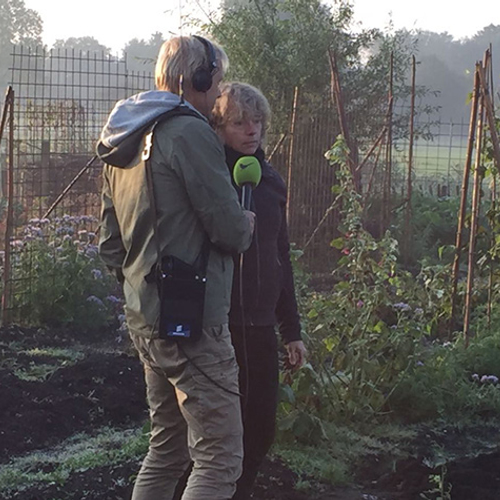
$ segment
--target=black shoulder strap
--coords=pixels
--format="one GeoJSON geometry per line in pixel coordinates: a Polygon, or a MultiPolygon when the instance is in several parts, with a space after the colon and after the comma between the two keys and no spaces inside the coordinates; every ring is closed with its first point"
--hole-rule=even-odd
{"type": "MultiPolygon", "coordinates": [[[[154,129],[160,121],[156,121],[151,127],[145,137],[144,148],[142,154],[142,159],[145,165],[145,170],[148,192],[151,208],[153,215],[153,230],[157,255],[157,270],[161,269],[161,264],[162,258],[160,244],[159,228],[158,225],[156,200],[154,194],[154,188],[152,170],[150,163],[151,153],[153,145],[153,137],[154,129]]],[[[205,276],[208,264],[208,260],[210,251],[210,241],[207,235],[205,234],[204,242],[195,263],[201,273],[205,276]]]]}

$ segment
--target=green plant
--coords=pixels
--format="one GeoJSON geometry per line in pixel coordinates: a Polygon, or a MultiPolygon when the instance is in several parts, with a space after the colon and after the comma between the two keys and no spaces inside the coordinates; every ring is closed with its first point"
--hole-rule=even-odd
{"type": "Polygon", "coordinates": [[[310,363],[292,377],[286,375],[283,379],[280,430],[302,442],[322,443],[324,436],[323,422],[368,421],[376,417],[417,421],[450,414],[460,408],[469,413],[496,408],[498,397],[487,398],[471,384],[470,374],[464,370],[463,347],[461,343],[454,345],[444,342],[448,335],[450,307],[450,263],[425,264],[416,276],[402,269],[398,263],[398,243],[388,231],[378,241],[362,226],[363,208],[360,195],[356,192],[347,160],[347,151],[343,140],[339,138],[326,156],[336,166],[337,182],[333,189],[342,206],[342,219],[339,226],[340,236],[330,243],[339,256],[334,273],[335,283],[329,293],[304,292],[301,305],[305,326],[310,363]]]}
{"type": "Polygon", "coordinates": [[[347,165],[347,153],[344,141],[340,138],[326,155],[330,162],[336,164],[338,184],[334,188],[334,192],[341,200],[343,218],[338,230],[344,235],[333,240],[331,244],[340,254],[334,274],[337,280],[330,294],[310,294],[306,314],[308,338],[311,354],[311,364],[295,377],[292,385],[296,395],[295,406],[314,408],[321,418],[355,418],[365,419],[384,412],[390,396],[402,379],[403,374],[412,369],[416,361],[420,340],[428,333],[422,325],[429,314],[425,309],[429,302],[425,290],[418,287],[410,274],[399,270],[397,266],[398,249],[396,240],[387,232],[379,242],[361,226],[363,210],[360,198],[354,187],[350,170],[347,165]]]}
{"type": "Polygon", "coordinates": [[[439,473],[430,475],[429,480],[433,484],[433,488],[421,494],[420,497],[425,500],[451,500],[452,498],[451,493],[452,489],[452,485],[448,485],[446,481],[446,476],[447,470],[445,466],[442,466],[439,473]]]}
{"type": "Polygon", "coordinates": [[[48,219],[32,219],[22,232],[20,237],[11,243],[12,257],[13,296],[11,306],[16,320],[26,324],[41,326],[74,326],[84,330],[95,330],[117,322],[117,315],[121,310],[121,300],[112,293],[116,290],[116,284],[99,258],[95,241],[96,237],[90,226],[96,222],[94,218],[87,216],[74,217],[65,215],[52,221],[48,219]]]}

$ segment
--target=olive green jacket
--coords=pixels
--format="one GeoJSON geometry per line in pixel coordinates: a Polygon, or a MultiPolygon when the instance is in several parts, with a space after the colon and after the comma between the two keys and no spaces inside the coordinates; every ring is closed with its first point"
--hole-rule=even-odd
{"type": "MultiPolygon", "coordinates": [[[[244,252],[251,243],[250,225],[241,208],[226,165],[223,148],[217,136],[204,118],[193,116],[176,116],[158,124],[154,132],[150,161],[156,204],[161,255],[172,255],[192,264],[199,255],[205,236],[210,239],[211,245],[208,263],[204,318],[204,326],[214,326],[227,323],[230,304],[233,264],[231,252],[244,252]]],[[[147,337],[156,337],[159,312],[159,301],[156,283],[145,280],[158,260],[153,229],[153,214],[147,188],[145,165],[139,153],[124,169],[105,164],[102,194],[102,205],[99,250],[103,260],[123,281],[127,323],[131,333],[147,337]]]]}

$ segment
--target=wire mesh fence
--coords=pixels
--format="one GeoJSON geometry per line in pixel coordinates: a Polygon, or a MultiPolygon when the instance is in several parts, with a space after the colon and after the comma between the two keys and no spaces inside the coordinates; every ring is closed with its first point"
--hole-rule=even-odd
{"type": "MultiPolygon", "coordinates": [[[[49,221],[44,221],[43,216],[64,189],[93,157],[97,138],[108,115],[116,101],[138,92],[151,89],[153,76],[149,73],[137,73],[128,71],[125,60],[102,54],[63,49],[47,51],[43,48],[29,49],[14,46],[12,55],[11,84],[15,91],[15,105],[13,200],[13,237],[9,249],[13,254],[11,268],[4,270],[4,281],[9,281],[8,296],[4,297],[4,310],[11,311],[12,319],[19,320],[20,311],[30,311],[25,298],[30,296],[33,281],[37,280],[37,257],[20,255],[27,242],[37,238],[48,237],[49,232],[69,230],[73,232],[84,231],[95,234],[100,204],[101,163],[96,162],[88,168],[54,210],[49,221]]],[[[5,174],[6,156],[4,143],[2,151],[2,186],[8,181],[5,174]]]]}
{"type": "MultiPolygon", "coordinates": [[[[115,102],[141,91],[153,89],[153,74],[128,71],[126,60],[107,55],[64,49],[50,51],[15,47],[12,56],[12,83],[16,96],[15,113],[13,199],[14,214],[12,250],[22,246],[25,239],[33,237],[33,220],[37,225],[61,193],[94,155],[95,145],[107,117],[115,102]]],[[[335,181],[335,168],[329,166],[324,154],[332,145],[340,131],[336,112],[328,97],[324,99],[325,104],[316,109],[298,101],[291,126],[284,140],[281,134],[270,134],[267,147],[268,153],[273,152],[272,163],[288,184],[290,238],[299,248],[303,248],[334,199],[331,188],[335,181]]],[[[458,196],[466,148],[467,124],[437,123],[432,126],[432,137],[415,136],[413,177],[414,188],[429,196],[458,196]]],[[[70,216],[75,229],[95,233],[100,206],[100,176],[102,166],[97,160],[81,175],[51,214],[49,224],[63,224],[70,216]]],[[[338,211],[332,211],[305,251],[303,261],[312,272],[331,271],[336,256],[328,243],[334,238],[338,223],[338,211]]],[[[391,196],[404,196],[407,183],[408,138],[398,138],[392,142],[391,196]]],[[[383,186],[386,169],[386,144],[380,143],[381,153],[373,155],[362,168],[362,187],[376,198],[383,186]]],[[[13,258],[12,270],[4,270],[4,277],[12,282],[7,300],[8,308],[15,310],[22,302],[21,291],[30,288],[25,280],[36,280],[36,261],[31,272],[20,273],[13,258]]],[[[5,222],[7,147],[5,139],[0,144],[1,175],[3,199],[1,221],[5,222]]],[[[373,144],[360,144],[360,162],[373,144]]],[[[0,230],[6,231],[3,223],[0,230]]]]}

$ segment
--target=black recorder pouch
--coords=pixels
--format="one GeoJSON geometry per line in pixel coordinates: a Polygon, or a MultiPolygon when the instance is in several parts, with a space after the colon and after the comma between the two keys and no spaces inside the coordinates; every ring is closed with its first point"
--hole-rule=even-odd
{"type": "Polygon", "coordinates": [[[160,301],[159,337],[163,339],[172,339],[196,341],[200,338],[203,326],[203,317],[206,282],[206,271],[209,253],[209,242],[206,238],[199,256],[194,264],[190,265],[174,256],[166,256],[161,259],[161,263],[157,271],[156,276],[160,301]]]}
{"type": "Polygon", "coordinates": [[[153,133],[157,122],[151,126],[149,131],[144,137],[144,147],[142,156],[145,166],[145,170],[152,215],[152,220],[157,257],[157,262],[154,267],[152,273],[144,278],[149,282],[155,280],[157,284],[160,303],[159,324],[159,337],[163,339],[172,339],[180,341],[196,341],[202,336],[204,305],[206,282],[206,272],[210,250],[210,243],[207,235],[199,254],[193,266],[174,256],[162,256],[161,251],[157,208],[155,200],[151,166],[149,161],[153,144],[153,133]]]}

